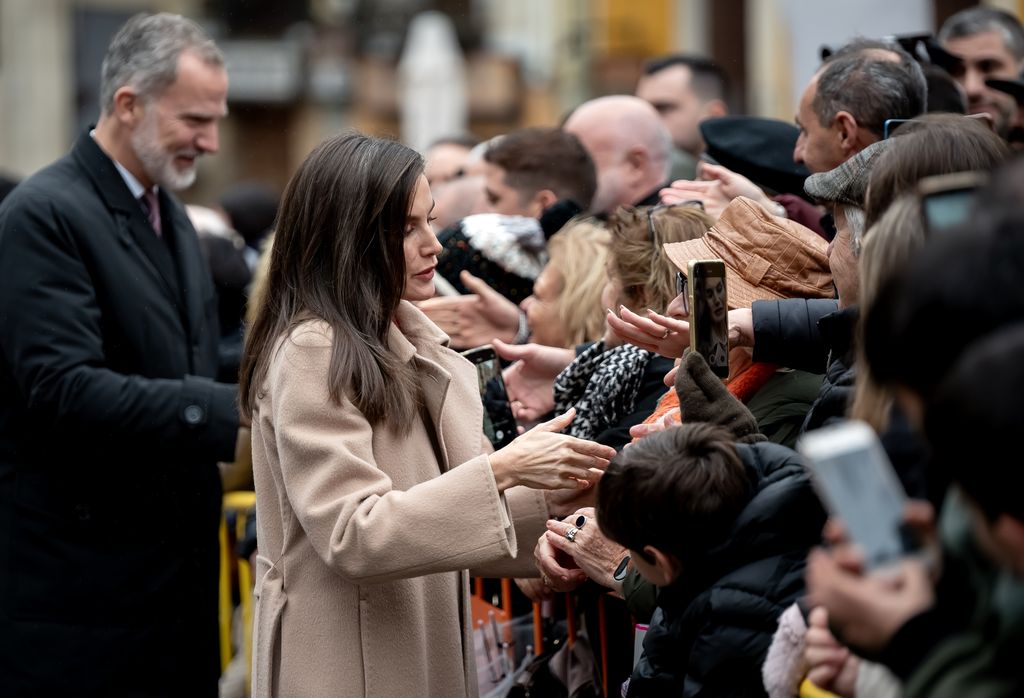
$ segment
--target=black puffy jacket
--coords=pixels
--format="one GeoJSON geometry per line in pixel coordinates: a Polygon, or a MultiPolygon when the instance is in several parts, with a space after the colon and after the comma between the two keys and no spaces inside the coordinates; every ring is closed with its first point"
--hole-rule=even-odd
{"type": "Polygon", "coordinates": [[[644,644],[644,653],[631,677],[627,696],[764,696],[760,671],[780,614],[803,593],[807,551],[819,541],[826,515],[812,489],[808,474],[798,454],[785,447],[768,442],[736,446],[755,484],[751,500],[738,517],[726,541],[709,551],[702,560],[688,563],[678,582],[662,590],[644,644]]]}

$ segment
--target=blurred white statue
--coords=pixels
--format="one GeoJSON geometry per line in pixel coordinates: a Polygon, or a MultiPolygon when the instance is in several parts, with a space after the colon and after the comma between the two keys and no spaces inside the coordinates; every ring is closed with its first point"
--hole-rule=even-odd
{"type": "Polygon", "coordinates": [[[427,11],[414,17],[409,27],[408,36],[398,67],[401,132],[403,142],[422,153],[435,139],[467,132],[468,114],[465,62],[458,44],[453,23],[447,15],[436,11],[427,11]]]}

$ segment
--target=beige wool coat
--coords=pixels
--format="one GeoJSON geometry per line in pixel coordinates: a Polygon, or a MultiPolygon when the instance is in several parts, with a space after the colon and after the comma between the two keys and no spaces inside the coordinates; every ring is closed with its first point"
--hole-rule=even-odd
{"type": "Polygon", "coordinates": [[[481,406],[475,367],[447,346],[447,336],[410,303],[402,302],[389,335],[389,348],[415,367],[425,401],[424,418],[402,433],[370,424],[347,398],[338,406],[328,396],[327,381],[332,333],[326,323],[307,320],[277,344],[252,422],[252,432],[259,547],[255,587],[253,696],[269,696],[472,696],[477,693],[467,570],[500,576],[536,575],[531,554],[548,514],[542,493],[522,487],[499,493],[483,447],[481,406]]]}

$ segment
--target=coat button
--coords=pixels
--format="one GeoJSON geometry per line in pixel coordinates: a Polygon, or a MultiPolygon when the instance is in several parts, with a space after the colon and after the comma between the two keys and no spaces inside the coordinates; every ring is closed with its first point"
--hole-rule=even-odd
{"type": "Polygon", "coordinates": [[[83,504],[76,504],[74,508],[75,513],[78,519],[83,522],[87,522],[91,520],[91,510],[87,505],[83,504]]]}
{"type": "Polygon", "coordinates": [[[183,417],[185,422],[190,425],[196,425],[201,423],[205,416],[204,410],[200,406],[192,404],[185,407],[183,413],[183,417]]]}

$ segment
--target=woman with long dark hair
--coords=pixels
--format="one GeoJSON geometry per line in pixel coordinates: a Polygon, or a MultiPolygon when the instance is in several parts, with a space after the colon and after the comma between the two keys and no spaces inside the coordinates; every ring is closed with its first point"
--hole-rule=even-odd
{"type": "Polygon", "coordinates": [[[419,155],[401,144],[350,133],[328,139],[312,152],[289,183],[278,218],[265,295],[247,339],[240,378],[242,412],[251,416],[259,544],[256,579],[253,695],[472,695],[476,693],[467,568],[484,569],[493,574],[522,574],[533,567],[530,554],[549,514],[543,490],[587,487],[614,452],[605,447],[557,433],[573,419],[570,412],[527,433],[499,451],[485,455],[482,412],[474,366],[447,346],[447,337],[410,303],[432,296],[438,244],[430,223],[432,201],[419,155]]]}

